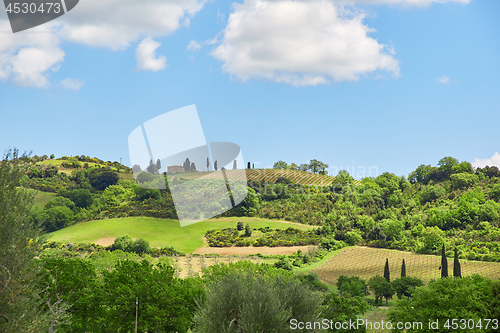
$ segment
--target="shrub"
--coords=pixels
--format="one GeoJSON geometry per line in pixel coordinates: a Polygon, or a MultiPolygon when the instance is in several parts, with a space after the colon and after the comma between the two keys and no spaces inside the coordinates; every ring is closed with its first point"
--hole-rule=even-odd
{"type": "Polygon", "coordinates": [[[445,194],[445,190],[443,187],[436,185],[427,185],[422,191],[420,195],[420,200],[422,204],[424,204],[428,202],[430,202],[440,197],[445,194]]]}
{"type": "Polygon", "coordinates": [[[141,238],[140,238],[136,240],[132,247],[132,251],[138,254],[148,253],[151,249],[148,241],[145,240],[141,238]]]}
{"type": "Polygon", "coordinates": [[[128,235],[123,235],[125,236],[117,237],[114,242],[115,243],[110,246],[110,250],[120,250],[125,252],[129,252],[133,249],[134,243],[133,239],[132,237],[128,235]]]}
{"type": "Polygon", "coordinates": [[[464,189],[470,187],[474,185],[479,181],[479,177],[478,176],[474,174],[464,173],[457,173],[459,174],[455,174],[451,175],[451,179],[452,183],[454,189],[464,189]]]}
{"type": "Polygon", "coordinates": [[[244,226],[243,221],[242,223],[241,221],[237,223],[237,230],[240,231],[244,230],[245,227],[244,226]]]}

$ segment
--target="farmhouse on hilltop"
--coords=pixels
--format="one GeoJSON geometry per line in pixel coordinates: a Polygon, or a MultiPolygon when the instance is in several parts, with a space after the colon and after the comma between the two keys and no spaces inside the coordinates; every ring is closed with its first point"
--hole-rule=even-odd
{"type": "Polygon", "coordinates": [[[176,172],[185,171],[184,168],[184,167],[177,165],[171,165],[173,166],[168,166],[167,168],[167,172],[172,173],[176,172]]]}

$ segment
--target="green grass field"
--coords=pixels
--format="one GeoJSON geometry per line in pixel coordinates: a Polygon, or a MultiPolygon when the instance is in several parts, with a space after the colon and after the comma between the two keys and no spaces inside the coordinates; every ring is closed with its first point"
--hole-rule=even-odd
{"type": "Polygon", "coordinates": [[[284,228],[292,227],[303,230],[314,228],[310,226],[286,222],[273,221],[259,218],[241,217],[231,217],[227,218],[213,219],[181,227],[177,220],[161,219],[142,217],[129,217],[131,218],[113,219],[108,219],[79,223],[51,233],[49,240],[53,241],[71,243],[90,243],[106,237],[119,237],[127,234],[134,238],[142,238],[147,240],[152,247],[157,247],[172,246],[176,249],[183,252],[191,253],[197,249],[204,246],[203,237],[208,230],[232,227],[236,227],[238,220],[248,224],[253,228],[258,228],[265,227],[286,229],[284,228]]]}
{"type": "MultiPolygon", "coordinates": [[[[44,192],[40,191],[36,191],[35,197],[34,200],[34,204],[33,209],[39,211],[37,210],[42,210],[45,206],[51,199],[55,198],[56,194],[54,193],[44,192]]],[[[28,191],[35,191],[35,190],[28,189],[28,191]]]]}

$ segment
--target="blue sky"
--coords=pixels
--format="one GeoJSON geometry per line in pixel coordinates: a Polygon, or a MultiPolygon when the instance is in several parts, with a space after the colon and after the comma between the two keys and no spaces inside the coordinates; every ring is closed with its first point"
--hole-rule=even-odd
{"type": "Polygon", "coordinates": [[[318,159],[330,165],[331,173],[346,167],[358,179],[372,166],[372,176],[387,171],[406,176],[420,164],[436,164],[441,157],[449,156],[483,165],[500,165],[500,109],[500,40],[499,1],[440,0],[278,1],[249,0],[241,1],[150,1],[150,8],[138,8],[142,3],[130,0],[82,0],[72,11],[59,19],[28,31],[12,34],[3,7],[0,13],[0,148],[16,147],[40,155],[87,155],[130,164],[127,139],[132,130],[146,121],[166,112],[192,104],[196,105],[207,141],[225,141],[237,143],[241,147],[244,159],[260,167],[270,167],[278,159],[299,164],[318,159]]]}

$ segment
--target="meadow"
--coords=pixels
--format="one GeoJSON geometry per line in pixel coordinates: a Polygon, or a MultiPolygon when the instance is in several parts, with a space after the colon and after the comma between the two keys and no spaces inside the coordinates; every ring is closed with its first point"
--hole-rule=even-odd
{"type": "Polygon", "coordinates": [[[284,229],[292,226],[303,231],[314,227],[290,222],[278,221],[272,221],[260,218],[246,217],[232,217],[212,219],[182,227],[180,225],[178,220],[150,218],[151,217],[127,217],[129,218],[97,220],[79,223],[51,233],[49,235],[49,240],[52,241],[70,243],[94,243],[103,238],[123,236],[127,234],[134,238],[142,238],[148,241],[152,247],[162,247],[171,246],[180,251],[187,253],[192,253],[197,249],[206,246],[203,237],[208,230],[232,227],[236,227],[237,222],[241,221],[245,224],[249,224],[251,228],[259,228],[266,227],[284,229]]]}

